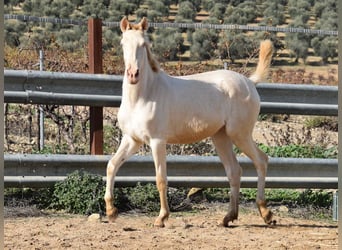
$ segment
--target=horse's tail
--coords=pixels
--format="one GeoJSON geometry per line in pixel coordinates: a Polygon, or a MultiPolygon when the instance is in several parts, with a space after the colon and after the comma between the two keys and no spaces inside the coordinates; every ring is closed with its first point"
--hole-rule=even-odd
{"type": "Polygon", "coordinates": [[[273,45],[271,41],[269,40],[265,40],[260,43],[259,59],[258,64],[256,70],[249,78],[251,80],[256,84],[262,81],[266,78],[269,71],[270,66],[272,58],[273,50],[273,45]]]}

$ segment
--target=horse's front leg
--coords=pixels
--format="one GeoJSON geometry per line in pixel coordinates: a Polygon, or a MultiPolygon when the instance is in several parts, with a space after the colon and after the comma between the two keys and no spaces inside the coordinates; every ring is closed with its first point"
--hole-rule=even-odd
{"type": "Polygon", "coordinates": [[[119,148],[115,154],[107,164],[107,168],[106,189],[104,198],[106,205],[106,213],[110,222],[114,222],[118,214],[118,210],[114,205],[114,197],[113,193],[115,178],[117,172],[123,163],[134,153],[138,150],[141,144],[133,139],[128,135],[124,135],[121,141],[119,148]]]}
{"type": "Polygon", "coordinates": [[[164,140],[156,139],[152,139],[150,144],[152,151],[155,166],[156,174],[156,182],[160,197],[160,203],[161,207],[159,216],[155,220],[154,226],[159,227],[165,227],[165,221],[168,219],[170,212],[167,199],[167,184],[166,161],[166,143],[164,140]]]}

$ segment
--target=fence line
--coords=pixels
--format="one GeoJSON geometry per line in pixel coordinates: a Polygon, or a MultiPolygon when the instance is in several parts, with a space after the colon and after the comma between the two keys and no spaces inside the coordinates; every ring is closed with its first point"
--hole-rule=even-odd
{"type": "MultiPolygon", "coordinates": [[[[149,25],[150,27],[163,28],[169,27],[174,28],[199,29],[205,29],[228,30],[234,30],[257,31],[273,32],[296,33],[305,33],[319,35],[334,36],[338,36],[338,31],[297,28],[285,27],[263,26],[237,25],[239,24],[216,24],[194,23],[173,23],[169,22],[159,23],[150,22],[149,25]]],[[[5,14],[4,17],[5,20],[13,19],[18,20],[25,21],[49,23],[61,24],[80,25],[87,25],[87,21],[81,20],[64,19],[49,17],[38,17],[25,15],[21,15],[5,14]]],[[[107,27],[120,27],[120,22],[111,22],[103,21],[102,24],[107,27]]]]}
{"type": "MultiPolygon", "coordinates": [[[[122,90],[121,88],[123,76],[98,74],[98,75],[78,73],[44,72],[38,71],[16,70],[5,70],[4,74],[5,78],[4,99],[6,103],[48,104],[72,105],[120,107],[122,90]]],[[[286,114],[318,115],[331,116],[337,116],[338,110],[338,88],[335,86],[326,86],[268,83],[256,85],[261,99],[261,113],[286,114]]]]}
{"type": "MultiPolygon", "coordinates": [[[[4,154],[4,161],[5,165],[4,172],[4,181],[6,187],[45,187],[53,185],[56,182],[65,179],[67,175],[76,170],[82,170],[105,177],[106,165],[111,156],[69,155],[24,155],[18,154],[14,155],[4,154]]],[[[338,163],[337,159],[279,158],[270,158],[266,180],[266,187],[271,188],[323,188],[336,189],[338,184],[338,163]]],[[[191,187],[195,186],[204,187],[228,187],[228,180],[224,171],[222,164],[217,156],[167,156],[168,172],[168,182],[170,186],[185,187],[191,187]]],[[[132,186],[139,182],[144,183],[151,182],[155,182],[155,170],[152,156],[133,156],[121,167],[117,174],[116,181],[116,186],[132,186]]],[[[257,186],[257,178],[256,171],[251,161],[246,157],[238,157],[238,161],[243,169],[243,175],[241,181],[241,186],[251,188],[257,186]]]]}
{"type": "MultiPolygon", "coordinates": [[[[121,99],[121,92],[122,76],[98,75],[89,74],[10,70],[5,70],[5,102],[26,103],[114,106],[119,106],[121,99]]],[[[12,186],[48,186],[65,178],[67,174],[77,169],[84,169],[104,175],[106,163],[110,156],[49,155],[13,155],[5,154],[5,186],[12,186]]],[[[337,115],[337,87],[331,86],[298,85],[290,84],[259,84],[258,88],[261,98],[262,112],[275,113],[287,113],[333,115],[337,115]]],[[[267,179],[267,187],[292,188],[336,188],[338,180],[337,175],[338,168],[337,159],[307,159],[285,158],[271,158],[269,163],[267,179]]],[[[191,157],[177,156],[168,156],[168,162],[169,182],[171,186],[185,186],[220,187],[227,186],[228,182],[218,157],[202,156],[191,157]]],[[[122,185],[133,185],[137,182],[155,182],[152,157],[137,156],[126,162],[116,181],[122,185]]],[[[239,161],[243,168],[242,187],[255,187],[257,179],[255,171],[249,159],[241,157],[239,161]]]]}

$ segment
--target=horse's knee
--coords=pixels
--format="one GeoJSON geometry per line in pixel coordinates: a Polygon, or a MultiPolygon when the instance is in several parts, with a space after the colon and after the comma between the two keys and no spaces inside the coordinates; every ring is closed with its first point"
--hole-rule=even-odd
{"type": "Polygon", "coordinates": [[[230,185],[235,187],[240,186],[240,181],[242,174],[242,168],[238,164],[234,167],[229,168],[226,170],[228,178],[230,185]]]}
{"type": "Polygon", "coordinates": [[[167,181],[165,177],[159,176],[157,174],[156,179],[156,185],[159,192],[165,192],[167,188],[167,181]]]}
{"type": "Polygon", "coordinates": [[[254,164],[256,168],[257,172],[259,176],[266,176],[268,163],[268,157],[264,152],[259,149],[258,150],[258,155],[256,159],[254,159],[254,164]]]}

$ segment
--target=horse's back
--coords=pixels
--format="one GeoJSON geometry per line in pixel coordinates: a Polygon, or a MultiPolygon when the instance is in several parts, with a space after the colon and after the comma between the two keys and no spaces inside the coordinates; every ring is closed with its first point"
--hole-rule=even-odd
{"type": "MultiPolygon", "coordinates": [[[[255,85],[251,80],[243,75],[238,73],[234,71],[226,70],[215,70],[217,71],[212,71],[196,74],[184,76],[176,77],[176,78],[188,81],[192,81],[200,85],[205,83],[213,86],[226,95],[228,99],[234,98],[238,100],[244,100],[249,97],[249,101],[254,103],[254,104],[259,102],[259,96],[256,90],[255,85]]],[[[196,85],[193,86],[196,88],[196,85]]]]}

